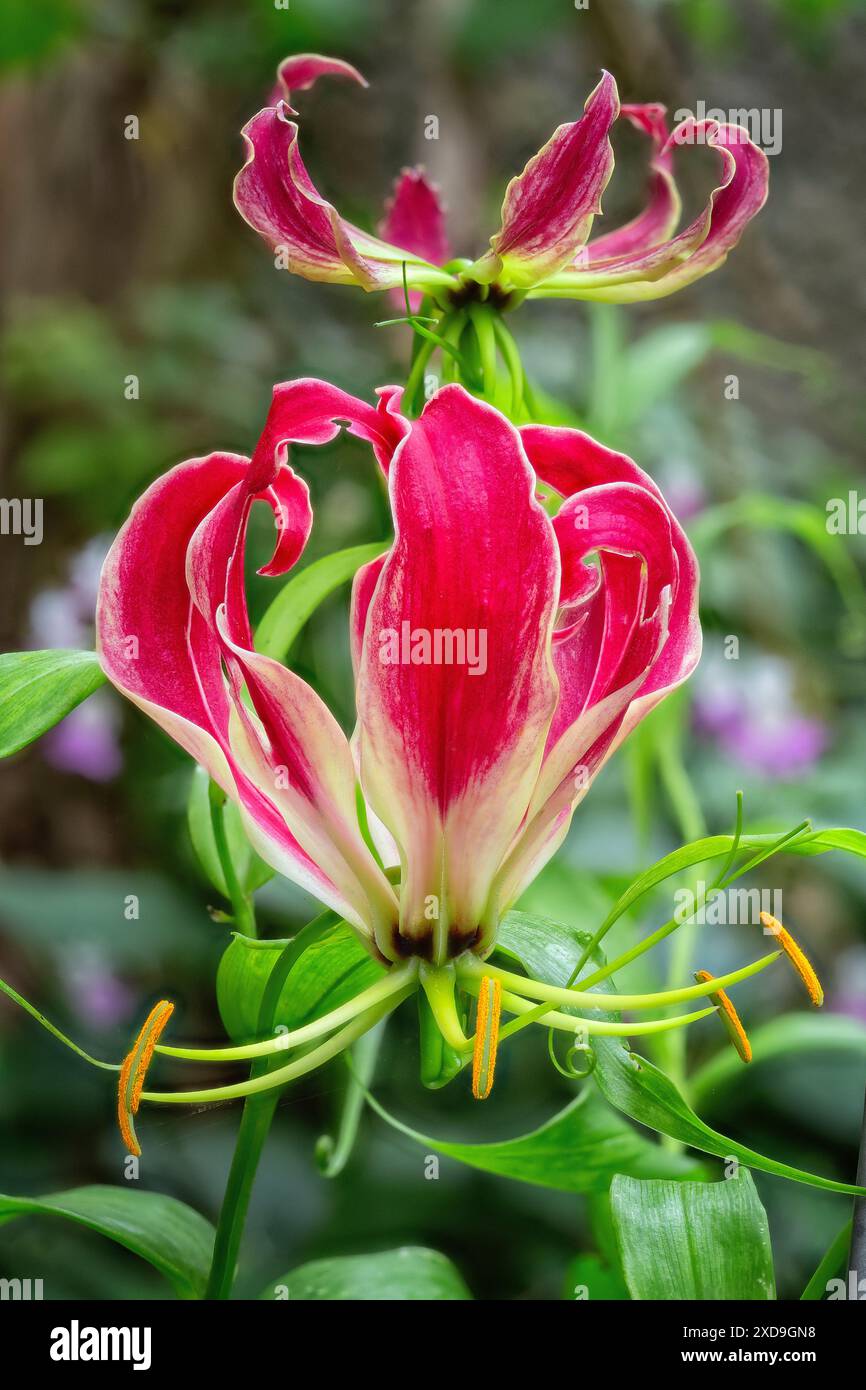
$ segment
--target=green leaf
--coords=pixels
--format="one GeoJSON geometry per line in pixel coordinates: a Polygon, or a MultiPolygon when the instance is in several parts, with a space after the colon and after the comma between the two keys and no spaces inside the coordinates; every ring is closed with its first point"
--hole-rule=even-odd
{"type": "Polygon", "coordinates": [[[169,1281],[180,1299],[200,1298],[205,1290],[215,1230],[203,1216],[179,1200],[162,1194],[105,1185],[93,1185],[43,1197],[17,1197],[0,1195],[0,1224],[31,1214],[60,1217],[108,1237],[149,1263],[169,1281]]]}
{"type": "Polygon", "coordinates": [[[827,530],[827,513],[810,503],[764,494],[744,494],[733,501],[708,509],[697,518],[690,529],[691,538],[698,552],[713,543],[728,530],[740,526],[784,531],[793,535],[810,548],[825,566],[847,608],[854,625],[853,636],[862,640],[864,619],[866,615],[866,591],[856,563],[843,539],[827,530]]]}
{"type": "Polygon", "coordinates": [[[621,362],[620,385],[617,398],[617,426],[620,431],[631,429],[643,416],[701,364],[711,350],[712,340],[707,325],[684,322],[665,325],[642,336],[625,354],[621,362]]]}
{"type": "MultiPolygon", "coordinates": [[[[727,856],[735,842],[732,835],[714,835],[695,840],[662,857],[636,878],[615,902],[600,928],[600,935],[606,933],[622,915],[636,905],[638,901],[660,883],[697,864],[727,856]]],[[[780,846],[778,852],[810,857],[838,849],[866,859],[866,833],[852,828],[831,828],[823,830],[811,830],[780,846]]],[[[749,855],[770,850],[779,839],[777,834],[742,835],[738,849],[749,855]]]]}
{"type": "Polygon", "coordinates": [[[597,1065],[593,1074],[600,1089],[610,1104],[638,1122],[691,1146],[721,1158],[735,1157],[748,1167],[826,1190],[866,1196],[866,1189],[813,1174],[776,1160],[765,1157],[706,1125],[692,1110],[671,1080],[648,1060],[628,1052],[610,1039],[596,1038],[597,1065]]]}
{"type": "Polygon", "coordinates": [[[629,1293],[620,1273],[611,1267],[597,1254],[586,1253],[577,1256],[570,1264],[565,1276],[563,1298],[567,1300],[612,1301],[628,1301],[629,1293]]]}
{"type": "Polygon", "coordinates": [[[106,681],[95,652],[67,650],[41,650],[0,654],[0,757],[6,757],[25,747],[59,722],[73,709],[106,681]]]}
{"type": "Polygon", "coordinates": [[[847,1295],[848,1257],[852,1233],[852,1221],[848,1220],[832,1242],[805,1288],[801,1296],[801,1301],[819,1301],[824,1299],[828,1293],[828,1285],[831,1279],[841,1278],[845,1281],[847,1295]]]}
{"type": "Polygon", "coordinates": [[[317,1301],[468,1301],[472,1296],[456,1267],[443,1255],[431,1249],[409,1246],[376,1254],[322,1259],[303,1265],[269,1284],[260,1296],[264,1300],[317,1301]]]}
{"type": "Polygon", "coordinates": [[[389,1114],[376,1098],[368,1095],[368,1104],[392,1127],[425,1147],[485,1172],[560,1191],[577,1193],[600,1192],[606,1190],[614,1173],[627,1173],[640,1178],[663,1175],[673,1178],[694,1177],[700,1170],[695,1161],[651,1143],[607,1106],[593,1089],[586,1088],[578,1097],[539,1128],[511,1140],[481,1144],[444,1140],[421,1133],[389,1114]]]}
{"type": "Polygon", "coordinates": [[[322,601],[339,586],[351,579],[360,567],[381,555],[391,542],[380,542],[345,549],[316,560],[287,582],[273,600],[258,625],[255,636],[256,651],[284,662],[294,642],[305,624],[322,601]]]}
{"type": "MultiPolygon", "coordinates": [[[[615,1108],[637,1122],[688,1145],[721,1158],[736,1156],[743,1165],[824,1189],[866,1196],[866,1190],[800,1170],[762,1155],[713,1130],[697,1117],[670,1079],[647,1060],[627,1051],[617,1039],[595,1036],[593,1045],[597,1061],[593,1076],[605,1099],[615,1108]]],[[[534,977],[561,986],[567,982],[589,939],[585,935],[521,913],[510,913],[503,919],[497,944],[514,955],[534,977]]],[[[821,837],[860,835],[856,832],[816,832],[821,837]]],[[[730,847],[731,837],[712,837],[730,847]]],[[[587,965],[602,959],[598,951],[587,965]]],[[[712,841],[696,842],[705,846],[712,841]]]]}
{"type": "MultiPolygon", "coordinates": [[[[339,921],[334,913],[324,913],[302,930],[289,946],[289,970],[279,984],[279,992],[274,1011],[275,1026],[293,1029],[315,1019],[348,1000],[382,977],[383,969],[364,948],[352,928],[339,921]]],[[[285,969],[286,961],[281,959],[287,948],[284,942],[254,942],[237,935],[222,955],[217,976],[217,999],[225,1030],[234,1041],[243,1042],[256,1038],[262,997],[274,972],[285,969]]]]}
{"type": "MultiPolygon", "coordinates": [[[[819,1054],[852,1053],[866,1061],[866,1026],[854,1019],[843,1015],[801,1012],[777,1018],[750,1033],[753,1055],[750,1073],[754,1073],[762,1065],[779,1058],[793,1058],[800,1052],[813,1057],[819,1054]]],[[[732,1086],[742,1082],[743,1066],[733,1049],[725,1047],[690,1078],[690,1095],[696,1106],[710,1100],[714,1102],[732,1086]]]]}
{"type": "MultiPolygon", "coordinates": [[[[190,837],[199,863],[209,882],[225,897],[229,896],[215,841],[209,792],[209,776],[203,768],[196,766],[193,772],[187,806],[187,820],[190,837]]],[[[252,893],[273,877],[275,872],[252,848],[244,830],[239,810],[233,802],[226,801],[222,811],[229,850],[241,887],[245,893],[252,893]]]]}
{"type": "Polygon", "coordinates": [[[634,1300],[774,1300],[775,1284],[767,1217],[748,1171],[741,1169],[737,1178],[714,1183],[640,1181],[624,1176],[615,1177],[611,1186],[611,1207],[626,1283],[634,1300]]]}

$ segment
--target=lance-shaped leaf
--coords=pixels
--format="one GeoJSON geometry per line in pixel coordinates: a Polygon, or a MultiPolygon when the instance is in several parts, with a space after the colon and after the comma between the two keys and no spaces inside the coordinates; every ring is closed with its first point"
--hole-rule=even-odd
{"type": "Polygon", "coordinates": [[[108,1237],[148,1262],[168,1279],[180,1299],[202,1298],[212,1255],[214,1232],[212,1225],[196,1211],[174,1198],[156,1193],[126,1188],[94,1185],[40,1197],[17,1197],[0,1195],[0,1224],[28,1215],[41,1215],[64,1219],[108,1237]]]}
{"type": "Polygon", "coordinates": [[[866,1188],[806,1171],[763,1155],[706,1125],[692,1110],[670,1078],[643,1057],[628,1053],[619,1045],[611,1046],[609,1039],[599,1038],[596,1045],[597,1065],[594,1074],[600,1089],[610,1103],[633,1119],[685,1144],[721,1158],[735,1157],[748,1167],[829,1191],[866,1196],[866,1188]]]}
{"type": "Polygon", "coordinates": [[[748,1170],[740,1170],[738,1177],[715,1183],[641,1181],[625,1176],[616,1176],[611,1186],[611,1210],[626,1283],[633,1300],[774,1300],[775,1282],[767,1217],[748,1170]]]}
{"type": "Polygon", "coordinates": [[[41,650],[5,653],[0,656],[0,757],[5,757],[20,750],[48,731],[106,681],[94,652],[67,650],[41,650]]]}
{"type": "Polygon", "coordinates": [[[675,1180],[700,1175],[700,1166],[688,1157],[665,1150],[647,1140],[606,1106],[592,1089],[586,1090],[556,1115],[536,1129],[515,1138],[491,1143],[473,1143],[442,1139],[425,1134],[395,1118],[372,1096],[367,1101],[387,1123],[420,1145],[487,1173],[565,1192],[588,1193],[606,1191],[614,1173],[627,1173],[636,1177],[665,1176],[675,1180]]]}
{"type": "Polygon", "coordinates": [[[259,1297],[264,1300],[317,1301],[466,1301],[473,1297],[453,1263],[437,1251],[420,1247],[407,1247],[375,1254],[338,1257],[313,1261],[283,1275],[268,1285],[259,1297]]]}

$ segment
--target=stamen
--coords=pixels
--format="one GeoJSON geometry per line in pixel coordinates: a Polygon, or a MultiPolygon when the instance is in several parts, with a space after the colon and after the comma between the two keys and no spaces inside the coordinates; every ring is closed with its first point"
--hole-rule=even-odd
{"type": "MultiPolygon", "coordinates": [[[[752,1059],[752,1048],[745,1030],[734,1006],[723,989],[708,996],[718,1009],[718,1015],[726,1030],[735,1049],[743,1062],[748,1064],[752,1059]]],[[[715,978],[709,971],[700,970],[695,973],[696,982],[707,983],[715,978]]]]}
{"type": "Polygon", "coordinates": [[[488,1097],[492,1089],[494,1079],[502,998],[501,982],[485,975],[482,979],[478,996],[476,1029],[472,1071],[472,1092],[475,1099],[483,1100],[488,1097]]]}
{"type": "Polygon", "coordinates": [[[823,1004],[824,998],[823,989],[815,971],[807,957],[788,931],[777,919],[763,910],[760,914],[760,920],[764,927],[776,937],[779,945],[788,957],[801,979],[814,1006],[819,1007],[823,1004]]]}
{"type": "Polygon", "coordinates": [[[122,1064],[119,1078],[117,1115],[120,1132],[129,1153],[140,1157],[141,1151],[132,1118],[138,1111],[141,1094],[149,1065],[156,1045],[174,1010],[174,1004],[164,1000],[158,1002],[150,1012],[133,1045],[122,1064]]]}

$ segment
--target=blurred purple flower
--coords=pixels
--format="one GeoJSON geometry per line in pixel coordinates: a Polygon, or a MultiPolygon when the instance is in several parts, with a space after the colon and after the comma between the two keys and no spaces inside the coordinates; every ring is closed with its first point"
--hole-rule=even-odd
{"type": "Polygon", "coordinates": [[[96,1029],[106,1029],[128,1021],[135,1003],[135,996],[113,972],[98,949],[85,947],[71,954],[65,953],[61,961],[61,972],[70,1004],[81,1019],[96,1029]]]}
{"type": "Polygon", "coordinates": [[[110,780],[118,774],[123,763],[118,741],[119,711],[111,696],[103,691],[97,691],[87,701],[76,708],[44,738],[43,751],[48,761],[59,770],[78,774],[99,782],[110,780]]]}
{"type": "Polygon", "coordinates": [[[674,463],[660,471],[659,482],[673,512],[683,523],[693,519],[705,509],[708,503],[707,491],[701,479],[695,475],[690,465],[674,463]]]}
{"type": "MultiPolygon", "coordinates": [[[[28,641],[30,648],[90,648],[94,642],[94,616],[100,571],[110,543],[109,538],[100,536],[92,539],[74,555],[68,564],[68,583],[42,590],[31,602],[28,641]]],[[[118,774],[121,764],[118,736],[120,716],[112,697],[105,692],[96,692],[43,739],[43,753],[49,763],[61,771],[75,773],[97,781],[106,781],[118,774]]]]}
{"type": "Polygon", "coordinates": [[[802,712],[796,703],[792,670],[788,663],[776,657],[764,657],[750,662],[728,661],[720,657],[708,660],[699,668],[694,703],[694,722],[697,733],[713,739],[725,754],[769,778],[788,779],[809,771],[823,754],[829,742],[829,731],[825,723],[802,712]]]}
{"type": "Polygon", "coordinates": [[[833,984],[828,1002],[832,1011],[852,1017],[866,1025],[866,946],[858,944],[847,949],[838,957],[834,965],[833,984]]]}

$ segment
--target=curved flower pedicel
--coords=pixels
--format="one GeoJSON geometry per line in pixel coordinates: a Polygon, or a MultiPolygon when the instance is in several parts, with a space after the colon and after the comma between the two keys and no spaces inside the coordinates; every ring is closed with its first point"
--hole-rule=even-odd
{"type": "Polygon", "coordinates": [[[357,284],[368,290],[399,288],[404,261],[409,290],[430,295],[445,308],[473,294],[506,303],[521,295],[629,302],[667,296],[720,266],[767,197],[768,160],[741,126],[688,118],[669,133],[664,108],[656,103],[620,106],[615,79],[605,71],[578,120],[561,125],[506,189],[499,228],[481,259],[450,262],[439,195],[421,169],[403,170],[377,238],[349,223],[316,191],[300,155],[291,91],[309,89],[321,75],[337,75],[367,86],[361,74],[346,62],[317,55],[298,55],[284,60],[273,105],[260,111],[243,130],[249,153],[235,184],[235,202],[242,216],[282,256],[281,265],[310,279],[357,284]],[[614,162],[609,134],[620,115],[649,137],[652,152],[648,201],[643,211],[623,228],[589,239],[614,162]],[[673,173],[675,150],[690,144],[705,144],[718,152],[722,177],[699,215],[677,234],[680,206],[673,173]]]}
{"type": "MultiPolygon", "coordinates": [[[[683,1026],[709,1010],[629,1023],[559,1012],[557,1004],[597,1010],[599,995],[545,985],[488,963],[502,916],[561,843],[574,811],[601,767],[644,714],[691,673],[700,654],[696,564],[690,545],[654,483],[631,461],[572,429],[516,426],[456,383],[439,390],[416,422],[402,417],[398,389],[382,388],[375,408],[319,380],[300,380],[276,387],[266,426],[251,460],[219,453],[181,464],[151,486],[134,508],[105,561],[98,608],[99,652],[108,678],[184,747],[239,806],[251,840],[264,859],[341,914],[384,968],[381,979],[333,1012],[281,1037],[216,1050],[164,1047],[146,1024],[123,1075],[120,1104],[129,1132],[139,1101],[217,1100],[282,1086],[340,1051],[421,984],[443,1038],[467,1058],[472,1049],[455,1007],[455,986],[482,996],[477,1094],[489,1092],[500,1009],[576,1034],[642,1034],[683,1026]],[[319,697],[301,678],[254,648],[243,590],[245,533],[253,501],[266,501],[277,519],[277,544],[264,575],[284,574],[299,558],[312,525],[308,491],[287,462],[288,443],[324,444],[338,434],[341,422],[371,445],[388,479],[395,533],[390,549],[355,576],[351,620],[358,717],[354,749],[319,697]],[[303,1055],[264,1075],[210,1092],[143,1092],[145,1063],[155,1050],[191,1060],[243,1060],[303,1045],[303,1055]],[[386,872],[360,826],[373,824],[386,872]],[[368,815],[359,819],[356,796],[366,800],[368,815]],[[555,500],[541,503],[540,481],[555,500]]],[[[645,1010],[701,998],[718,1008],[725,988],[776,960],[778,950],[737,972],[657,995],[605,995],[605,1007],[645,1010]]]]}

